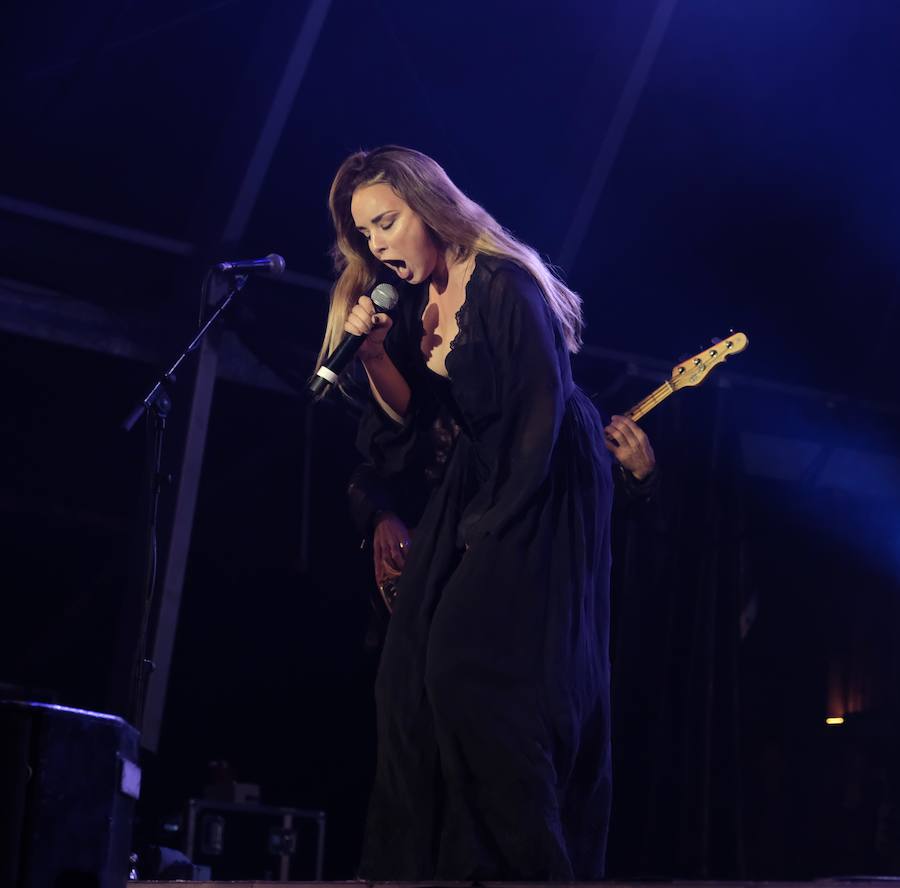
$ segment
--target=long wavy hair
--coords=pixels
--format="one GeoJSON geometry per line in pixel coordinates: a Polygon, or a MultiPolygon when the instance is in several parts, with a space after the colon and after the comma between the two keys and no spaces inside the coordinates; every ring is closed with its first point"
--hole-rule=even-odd
{"type": "Polygon", "coordinates": [[[365,238],[356,228],[351,212],[351,198],[358,188],[385,182],[419,215],[438,247],[447,251],[451,260],[465,260],[475,252],[512,260],[534,278],[562,329],[569,351],[575,354],[580,348],[583,323],[581,298],[566,286],[532,248],[519,241],[484,209],[465,195],[452,181],[440,165],[423,153],[401,146],[385,146],[373,150],[354,153],[343,162],[336,174],[329,193],[329,208],[336,235],[331,253],[338,276],[332,291],[326,330],[317,367],[341,340],[346,319],[359,297],[374,285],[382,265],[372,254],[365,238]]]}

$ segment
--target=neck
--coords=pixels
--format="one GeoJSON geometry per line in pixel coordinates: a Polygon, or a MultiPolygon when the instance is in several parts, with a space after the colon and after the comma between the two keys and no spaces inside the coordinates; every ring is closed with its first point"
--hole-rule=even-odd
{"type": "Polygon", "coordinates": [[[451,257],[449,249],[440,255],[431,276],[429,283],[437,295],[442,295],[451,283],[468,264],[469,259],[461,260],[451,257]]]}
{"type": "Polygon", "coordinates": [[[431,287],[439,294],[445,292],[449,284],[450,278],[450,269],[452,264],[447,251],[439,254],[429,282],[431,287]]]}

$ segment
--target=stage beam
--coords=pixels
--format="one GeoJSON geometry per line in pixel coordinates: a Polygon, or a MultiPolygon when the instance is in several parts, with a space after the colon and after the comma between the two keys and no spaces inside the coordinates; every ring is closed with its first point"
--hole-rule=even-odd
{"type": "MultiPolygon", "coordinates": [[[[143,747],[157,751],[162,726],[197,496],[202,469],[208,421],[218,364],[217,339],[207,337],[200,348],[192,387],[191,404],[167,554],[161,579],[159,606],[150,657],[153,663],[141,727],[143,747]]],[[[213,231],[213,219],[217,218],[212,199],[205,210],[199,241],[212,244],[209,251],[224,255],[240,244],[262,187],[285,124],[315,48],[330,6],[330,0],[311,0],[303,19],[249,158],[246,162],[224,228],[217,237],[208,239],[205,235],[213,231]]],[[[270,47],[268,28],[284,27],[283,16],[276,13],[264,26],[259,41],[259,51],[264,58],[270,47]]],[[[221,148],[223,167],[232,166],[228,154],[241,152],[241,142],[226,135],[221,148]]],[[[222,184],[209,181],[205,192],[213,196],[222,184]]],[[[248,76],[253,77],[257,74],[251,66],[248,76]]]]}
{"type": "Polygon", "coordinates": [[[559,265],[570,274],[582,246],[605,186],[621,147],[671,19],[677,0],[659,0],[651,19],[645,36],[622,92],[607,131],[600,145],[592,168],[559,253],[559,265]]]}

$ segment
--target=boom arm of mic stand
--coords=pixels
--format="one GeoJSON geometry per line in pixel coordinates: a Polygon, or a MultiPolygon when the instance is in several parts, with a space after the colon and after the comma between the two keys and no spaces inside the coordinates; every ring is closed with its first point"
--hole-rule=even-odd
{"type": "MultiPolygon", "coordinates": [[[[175,372],[188,355],[195,351],[210,328],[222,313],[226,310],[232,299],[244,286],[248,280],[248,275],[237,275],[234,279],[234,285],[201,327],[194,338],[169,369],[163,374],[143,400],[122,423],[124,431],[131,431],[144,412],[153,409],[161,398],[168,400],[163,387],[163,382],[174,381],[175,372]]],[[[172,406],[169,401],[166,412],[172,406]]]]}

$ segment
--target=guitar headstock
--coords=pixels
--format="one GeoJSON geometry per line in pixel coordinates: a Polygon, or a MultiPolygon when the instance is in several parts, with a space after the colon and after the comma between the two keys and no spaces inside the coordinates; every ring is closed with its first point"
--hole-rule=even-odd
{"type": "Polygon", "coordinates": [[[673,368],[669,382],[674,390],[684,387],[699,385],[716,365],[725,361],[729,356],[743,351],[749,344],[748,337],[743,333],[738,332],[716,342],[710,347],[687,360],[677,365],[673,368]]]}

